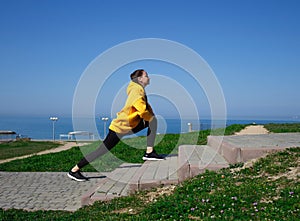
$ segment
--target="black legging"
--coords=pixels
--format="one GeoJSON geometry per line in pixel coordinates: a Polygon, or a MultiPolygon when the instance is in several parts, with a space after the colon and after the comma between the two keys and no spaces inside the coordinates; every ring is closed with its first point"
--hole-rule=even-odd
{"type": "Polygon", "coordinates": [[[129,132],[124,134],[117,133],[111,130],[110,129],[108,134],[100,146],[94,151],[90,153],[80,160],[80,162],[76,165],[80,168],[82,168],[99,157],[103,155],[109,151],[114,147],[116,146],[123,136],[137,133],[142,130],[146,128],[148,128],[147,135],[147,146],[152,147],[154,146],[155,138],[156,138],[157,126],[157,120],[155,116],[150,122],[142,120],[140,121],[138,125],[129,132]]]}

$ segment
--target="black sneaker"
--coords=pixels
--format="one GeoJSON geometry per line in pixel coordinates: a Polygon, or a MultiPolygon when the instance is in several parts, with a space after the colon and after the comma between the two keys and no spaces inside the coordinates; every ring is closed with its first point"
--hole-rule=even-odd
{"type": "Polygon", "coordinates": [[[158,160],[162,160],[166,159],[164,157],[157,154],[155,150],[154,150],[150,153],[145,153],[142,159],[145,160],[150,160],[154,161],[158,160]]]}
{"type": "Polygon", "coordinates": [[[78,172],[73,172],[70,170],[68,174],[68,177],[74,180],[79,181],[86,181],[89,179],[86,177],[81,174],[80,170],[76,171],[78,172]]]}

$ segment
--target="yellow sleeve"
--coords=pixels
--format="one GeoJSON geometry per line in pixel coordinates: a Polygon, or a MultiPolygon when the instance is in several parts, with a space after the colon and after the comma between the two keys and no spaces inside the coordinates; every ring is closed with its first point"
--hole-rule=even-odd
{"type": "Polygon", "coordinates": [[[144,98],[142,97],[141,97],[135,101],[133,105],[133,106],[137,111],[139,116],[145,120],[146,121],[151,121],[154,115],[154,114],[150,105],[148,103],[148,107],[147,109],[147,105],[144,98]]]}

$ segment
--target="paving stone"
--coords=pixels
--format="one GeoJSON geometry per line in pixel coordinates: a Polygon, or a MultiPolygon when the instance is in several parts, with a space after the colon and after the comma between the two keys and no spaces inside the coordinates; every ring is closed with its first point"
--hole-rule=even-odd
{"type": "MultiPolygon", "coordinates": [[[[77,209],[81,207],[81,189],[87,190],[96,184],[99,179],[93,179],[88,182],[77,182],[73,181],[67,177],[65,172],[59,173],[51,173],[35,172],[31,173],[25,172],[0,172],[0,186],[5,186],[5,188],[0,187],[0,208],[16,208],[28,210],[32,210],[47,209],[47,210],[58,209],[64,210],[66,204],[71,203],[75,200],[77,209]],[[72,190],[72,194],[63,194],[68,190],[72,190]],[[54,177],[58,179],[54,182],[48,182],[54,177]],[[68,189],[64,189],[67,185],[68,189]]],[[[94,176],[100,175],[99,173],[89,173],[94,176]]],[[[73,206],[70,211],[74,211],[73,206]]]]}

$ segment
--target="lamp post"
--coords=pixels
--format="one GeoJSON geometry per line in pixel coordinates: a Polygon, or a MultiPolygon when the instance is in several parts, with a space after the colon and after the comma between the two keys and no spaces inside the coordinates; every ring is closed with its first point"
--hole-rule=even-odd
{"type": "Polygon", "coordinates": [[[188,123],[187,126],[188,124],[188,132],[192,132],[192,123],[188,123]]]}
{"type": "Polygon", "coordinates": [[[107,117],[103,117],[101,118],[104,123],[104,129],[103,127],[104,134],[104,138],[102,139],[105,139],[106,135],[106,122],[107,122],[109,118],[107,117]]]}
{"type": "Polygon", "coordinates": [[[58,117],[50,117],[50,119],[52,122],[53,136],[53,141],[55,141],[55,123],[58,119],[58,117]]]}

